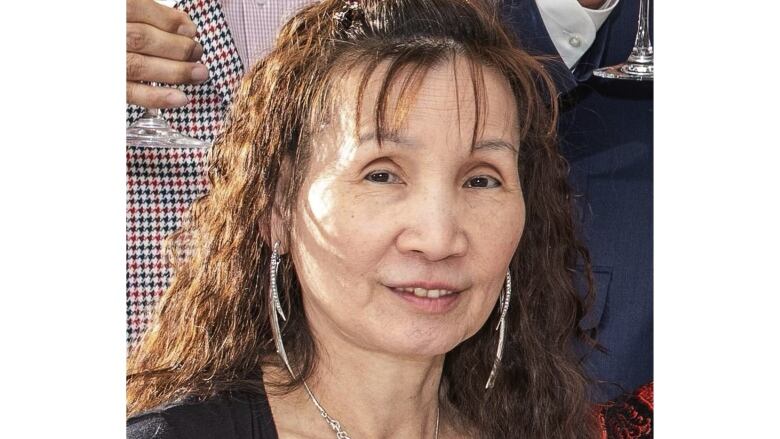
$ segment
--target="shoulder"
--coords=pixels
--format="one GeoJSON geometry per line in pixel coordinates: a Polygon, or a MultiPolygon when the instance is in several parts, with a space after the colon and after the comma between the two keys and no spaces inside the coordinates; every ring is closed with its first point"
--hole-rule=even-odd
{"type": "Polygon", "coordinates": [[[128,419],[126,432],[127,434],[127,439],[175,439],[182,436],[177,435],[171,424],[166,419],[165,415],[161,412],[149,412],[128,419]]]}
{"type": "Polygon", "coordinates": [[[261,395],[242,393],[236,393],[216,396],[203,401],[185,401],[161,406],[133,416],[127,420],[127,439],[277,439],[265,397],[261,395]]]}

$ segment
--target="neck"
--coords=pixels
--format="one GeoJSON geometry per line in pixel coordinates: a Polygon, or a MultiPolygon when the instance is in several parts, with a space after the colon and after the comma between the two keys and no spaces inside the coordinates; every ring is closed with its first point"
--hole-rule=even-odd
{"type": "Polygon", "coordinates": [[[335,350],[329,349],[321,362],[320,371],[310,385],[311,390],[333,417],[339,419],[354,439],[369,438],[432,438],[438,404],[438,392],[444,356],[433,357],[425,359],[395,358],[385,354],[373,352],[348,352],[345,347],[335,350]]]}
{"type": "MultiPolygon", "coordinates": [[[[319,361],[315,373],[307,382],[309,388],[330,417],[337,419],[352,439],[376,438],[381,439],[411,438],[428,439],[433,438],[439,404],[438,395],[444,356],[426,357],[402,357],[364,349],[337,336],[315,337],[328,342],[318,343],[319,361]]],[[[326,432],[332,432],[305,390],[301,388],[288,395],[269,398],[278,429],[299,437],[328,437],[326,432]]],[[[287,371],[270,371],[271,376],[287,371]]],[[[440,438],[445,429],[440,424],[440,438]]],[[[444,425],[444,411],[440,423],[444,425]]]]}

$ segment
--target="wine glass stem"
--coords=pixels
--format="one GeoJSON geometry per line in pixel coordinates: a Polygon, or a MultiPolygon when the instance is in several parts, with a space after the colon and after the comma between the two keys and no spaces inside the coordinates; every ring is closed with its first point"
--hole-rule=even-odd
{"type": "MultiPolygon", "coordinates": [[[[160,113],[158,108],[146,108],[146,111],[150,117],[158,118],[161,117],[160,113]]],[[[150,82],[151,87],[158,87],[160,83],[154,82],[150,82]]]]}
{"type": "Polygon", "coordinates": [[[629,62],[646,63],[652,62],[653,56],[653,49],[649,33],[649,6],[650,0],[640,0],[640,7],[637,32],[634,47],[628,60],[629,62]]]}

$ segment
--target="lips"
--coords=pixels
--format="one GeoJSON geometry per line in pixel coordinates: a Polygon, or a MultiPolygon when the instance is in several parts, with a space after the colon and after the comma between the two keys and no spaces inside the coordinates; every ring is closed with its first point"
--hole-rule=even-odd
{"type": "Polygon", "coordinates": [[[454,293],[454,291],[443,289],[428,289],[416,287],[409,287],[407,288],[394,288],[395,291],[402,292],[411,293],[418,297],[437,298],[452,294],[454,293]]]}
{"type": "Polygon", "coordinates": [[[460,290],[440,284],[429,284],[427,288],[418,285],[412,286],[404,286],[388,287],[389,290],[393,292],[395,296],[401,299],[406,306],[410,306],[418,312],[422,312],[426,314],[442,314],[447,312],[454,308],[459,301],[462,289],[460,290]]]}

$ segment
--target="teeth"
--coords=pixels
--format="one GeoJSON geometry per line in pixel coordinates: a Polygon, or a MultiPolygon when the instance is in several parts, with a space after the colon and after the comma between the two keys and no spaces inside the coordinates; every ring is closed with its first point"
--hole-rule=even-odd
{"type": "Polygon", "coordinates": [[[446,290],[428,290],[421,288],[403,288],[402,290],[406,292],[413,293],[415,296],[420,297],[436,298],[451,294],[454,292],[446,290]]]}

